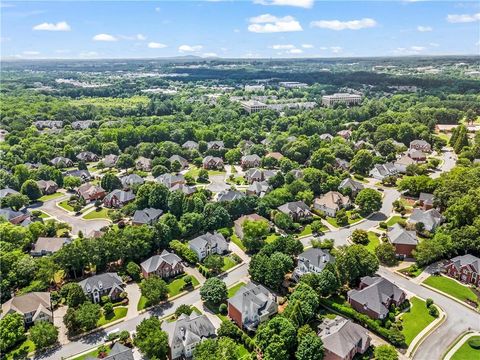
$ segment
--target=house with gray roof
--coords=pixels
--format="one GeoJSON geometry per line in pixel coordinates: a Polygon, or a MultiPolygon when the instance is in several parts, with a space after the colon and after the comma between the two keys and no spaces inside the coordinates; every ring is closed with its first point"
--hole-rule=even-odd
{"type": "Polygon", "coordinates": [[[169,188],[169,189],[171,192],[176,191],[180,191],[185,195],[190,195],[196,192],[197,190],[195,186],[190,186],[185,184],[179,183],[181,184],[176,184],[169,188]]]}
{"type": "Polygon", "coordinates": [[[259,324],[267,320],[277,313],[278,307],[275,294],[274,294],[262,285],[257,285],[251,282],[240,288],[234,296],[228,300],[228,316],[241,328],[253,331],[257,328],[259,324]]]}
{"type": "Polygon", "coordinates": [[[347,179],[342,180],[338,188],[339,190],[346,189],[350,189],[350,192],[352,196],[352,198],[355,198],[358,193],[363,189],[364,189],[364,185],[361,183],[357,181],[350,178],[345,178],[347,179]]]}
{"type": "Polygon", "coordinates": [[[246,195],[240,191],[227,189],[222,191],[217,194],[217,201],[220,202],[231,202],[231,201],[245,197],[246,195]]]}
{"type": "Polygon", "coordinates": [[[318,327],[318,335],[321,339],[324,347],[324,360],[352,360],[356,354],[364,354],[367,350],[369,348],[371,339],[366,329],[350,320],[337,315],[335,318],[331,319],[326,318],[318,327]]]}
{"type": "Polygon", "coordinates": [[[8,187],[7,187],[3,189],[0,189],[0,199],[2,199],[8,196],[12,195],[16,195],[20,194],[19,192],[15,190],[8,187]]]}
{"type": "Polygon", "coordinates": [[[332,135],[328,133],[324,133],[319,136],[320,139],[324,141],[330,141],[334,138],[333,137],[332,135]]]}
{"type": "Polygon", "coordinates": [[[155,178],[155,181],[166,186],[168,188],[170,188],[176,185],[183,184],[187,183],[186,182],[184,176],[181,174],[175,174],[165,173],[155,178]]]}
{"type": "Polygon", "coordinates": [[[271,190],[271,186],[269,185],[267,181],[256,181],[251,184],[250,184],[246,190],[246,194],[249,195],[255,195],[259,197],[263,197],[264,196],[271,190]]]}
{"type": "Polygon", "coordinates": [[[444,219],[442,215],[441,215],[439,211],[433,208],[426,211],[418,208],[415,208],[412,213],[408,220],[408,224],[416,225],[417,223],[421,223],[424,225],[424,229],[428,231],[433,231],[442,223],[444,219]]]}
{"type": "Polygon", "coordinates": [[[186,141],[182,146],[182,148],[190,150],[198,149],[199,146],[197,142],[193,141],[186,141]]]}
{"type": "MultiPolygon", "coordinates": [[[[115,342],[107,356],[102,359],[105,360],[134,360],[134,357],[132,349],[124,345],[119,342],[115,342]]],[[[89,357],[85,360],[98,360],[98,358],[89,357]]]]}
{"type": "Polygon", "coordinates": [[[29,222],[31,215],[27,209],[23,209],[19,211],[14,211],[13,209],[9,208],[0,208],[0,217],[4,218],[11,223],[15,225],[22,225],[26,222],[30,223],[29,222]]]}
{"type": "Polygon", "coordinates": [[[210,150],[221,150],[225,148],[224,143],[223,141],[211,141],[207,143],[207,149],[210,150]]]}
{"type": "Polygon", "coordinates": [[[72,129],[77,130],[82,130],[86,129],[90,127],[94,124],[94,121],[90,120],[84,120],[82,121],[75,121],[71,123],[72,129]]]}
{"type": "Polygon", "coordinates": [[[429,193],[425,193],[421,192],[419,196],[419,200],[418,200],[420,205],[424,210],[428,210],[434,207],[434,195],[429,193]]]}
{"type": "Polygon", "coordinates": [[[115,166],[117,162],[118,158],[118,156],[114,154],[108,154],[110,155],[106,155],[102,161],[104,166],[108,168],[111,168],[115,166]]]}
{"type": "Polygon", "coordinates": [[[131,191],[126,191],[118,189],[115,189],[107,195],[105,197],[103,200],[104,205],[107,207],[112,208],[119,208],[134,200],[135,200],[135,194],[131,191]]]}
{"type": "Polygon", "coordinates": [[[308,273],[320,273],[325,267],[329,263],[335,263],[335,257],[327,250],[316,248],[311,248],[298,255],[297,265],[293,272],[292,277],[295,281],[299,281],[301,276],[308,273]]]}
{"type": "Polygon", "coordinates": [[[31,292],[21,295],[15,296],[9,300],[2,304],[2,310],[0,314],[0,318],[2,318],[6,315],[12,313],[18,313],[22,315],[24,319],[25,325],[29,326],[36,322],[41,320],[44,321],[53,322],[53,312],[51,303],[50,292],[31,292]]]}
{"type": "Polygon", "coordinates": [[[449,260],[443,265],[442,270],[445,273],[449,276],[467,284],[472,284],[475,286],[480,286],[480,258],[477,257],[471,254],[467,254],[458,256],[449,260]]]}
{"type": "Polygon", "coordinates": [[[261,158],[256,154],[252,154],[250,155],[246,155],[242,156],[241,161],[241,167],[244,169],[261,166],[260,165],[261,161],[261,158]]]}
{"type": "Polygon", "coordinates": [[[200,261],[206,257],[212,254],[217,254],[221,255],[228,251],[228,244],[223,235],[216,232],[212,233],[208,232],[207,233],[199,236],[193,239],[188,242],[189,246],[197,255],[200,261]]]}
{"type": "Polygon", "coordinates": [[[138,170],[147,171],[147,172],[151,170],[152,166],[152,161],[151,159],[140,156],[135,162],[135,168],[138,170]]]}
{"type": "Polygon", "coordinates": [[[140,176],[137,174],[132,174],[125,176],[120,179],[123,187],[125,189],[127,189],[144,184],[145,180],[140,176]]]}
{"type": "Polygon", "coordinates": [[[188,168],[189,164],[187,160],[181,156],[179,155],[172,155],[168,160],[172,163],[176,161],[180,163],[181,167],[181,169],[185,169],[188,168]]]}
{"type": "Polygon", "coordinates": [[[49,195],[54,193],[58,190],[58,186],[56,182],[52,180],[39,180],[36,182],[43,195],[49,195]]]}
{"type": "Polygon", "coordinates": [[[219,157],[210,156],[210,155],[204,158],[202,162],[204,170],[205,169],[215,169],[219,170],[223,169],[224,165],[223,159],[219,157]]]}
{"type": "Polygon", "coordinates": [[[39,237],[35,243],[30,253],[33,256],[41,256],[50,255],[56,252],[62,248],[65,244],[69,244],[72,239],[63,237],[62,238],[56,237],[39,237]]]}
{"type": "Polygon", "coordinates": [[[365,314],[374,319],[385,319],[389,312],[391,305],[397,306],[403,303],[406,298],[406,293],[398,287],[386,279],[381,277],[371,277],[368,276],[361,278],[359,288],[348,291],[348,301],[355,310],[361,313],[365,314]]]}
{"type": "Polygon", "coordinates": [[[59,156],[60,157],[56,157],[51,160],[50,163],[56,167],[69,167],[73,166],[73,161],[70,159],[65,157],[59,156]]]}
{"type": "Polygon", "coordinates": [[[283,213],[290,216],[294,221],[298,221],[310,218],[312,217],[312,214],[309,207],[302,201],[298,201],[294,202],[290,202],[282,205],[278,207],[278,210],[283,213]]]}
{"type": "Polygon", "coordinates": [[[163,213],[163,211],[159,209],[149,208],[148,208],[140,210],[136,210],[133,216],[132,220],[132,224],[135,225],[142,225],[146,224],[148,225],[152,225],[157,222],[160,217],[163,213]]]}
{"type": "Polygon", "coordinates": [[[175,276],[184,272],[184,268],[180,257],[173,253],[168,252],[167,250],[163,250],[160,255],[155,255],[143,262],[141,264],[142,273],[144,278],[148,278],[150,275],[154,274],[162,278],[169,278],[175,276]]]}
{"type": "Polygon", "coordinates": [[[246,171],[244,176],[250,185],[251,184],[257,181],[260,182],[264,181],[268,181],[269,179],[277,174],[277,171],[273,170],[268,170],[255,168],[251,168],[246,171]]]}
{"type": "Polygon", "coordinates": [[[169,358],[173,360],[181,358],[191,358],[194,350],[197,344],[208,338],[212,338],[216,336],[215,327],[206,315],[198,315],[194,313],[190,315],[182,314],[176,321],[172,322],[164,321],[161,326],[162,330],[166,332],[168,336],[169,352],[169,358]]]}
{"type": "Polygon", "coordinates": [[[64,177],[69,176],[80,178],[82,182],[86,182],[92,179],[92,177],[89,171],[88,170],[72,169],[74,170],[69,170],[64,173],[64,177]]]}
{"type": "Polygon", "coordinates": [[[418,240],[415,231],[409,231],[407,230],[397,223],[392,227],[388,228],[387,237],[392,245],[394,245],[396,255],[400,257],[412,257],[412,251],[415,250],[418,244],[418,240]]]}
{"type": "Polygon", "coordinates": [[[425,152],[431,152],[431,146],[427,141],[423,140],[414,140],[410,142],[410,149],[413,149],[425,152]]]}
{"type": "Polygon", "coordinates": [[[76,158],[81,161],[88,162],[94,162],[99,160],[98,156],[92,152],[90,151],[85,151],[76,155],[76,158]]]}
{"type": "Polygon", "coordinates": [[[394,176],[398,174],[399,172],[398,168],[392,163],[390,162],[391,163],[381,164],[376,164],[372,170],[370,170],[369,175],[374,178],[378,180],[382,180],[387,177],[390,176],[394,176]]]}
{"type": "Polygon", "coordinates": [[[120,300],[120,295],[124,290],[124,284],[121,278],[115,273],[101,273],[87,278],[83,280],[78,283],[84,292],[87,297],[94,303],[99,303],[102,296],[107,296],[114,302],[120,300]]]}

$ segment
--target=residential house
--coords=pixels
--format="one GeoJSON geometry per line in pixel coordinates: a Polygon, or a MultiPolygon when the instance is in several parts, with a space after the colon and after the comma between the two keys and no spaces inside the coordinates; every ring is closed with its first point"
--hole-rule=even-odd
{"type": "Polygon", "coordinates": [[[246,220],[253,221],[262,221],[266,222],[269,226],[270,229],[270,224],[268,220],[262,216],[261,216],[257,214],[250,214],[248,215],[244,215],[240,217],[234,221],[234,228],[235,234],[239,237],[237,238],[243,239],[244,234],[243,233],[243,225],[246,220]]]}
{"type": "Polygon", "coordinates": [[[157,222],[163,213],[163,211],[159,209],[149,208],[145,208],[147,209],[140,210],[136,210],[133,216],[132,220],[132,224],[135,225],[152,225],[157,222]]]}
{"type": "Polygon", "coordinates": [[[356,354],[364,354],[370,346],[370,342],[371,340],[366,329],[350,320],[337,315],[332,319],[327,318],[318,326],[318,336],[322,339],[324,350],[324,360],[352,360],[356,354]]]}
{"type": "Polygon", "coordinates": [[[81,161],[88,162],[94,162],[99,160],[99,157],[95,154],[92,152],[88,151],[84,151],[76,155],[76,158],[81,161]]]}
{"type": "Polygon", "coordinates": [[[302,170],[298,169],[294,169],[289,172],[289,173],[293,175],[293,176],[296,180],[301,179],[303,178],[304,174],[302,170]]]}
{"type": "Polygon", "coordinates": [[[225,148],[224,143],[223,141],[211,141],[207,143],[207,149],[210,150],[221,150],[225,148]]]}
{"type": "Polygon", "coordinates": [[[77,130],[84,130],[90,128],[94,123],[95,125],[94,121],[90,120],[84,120],[82,121],[75,121],[71,123],[72,129],[77,130]]]}
{"type": "Polygon", "coordinates": [[[11,223],[15,225],[21,225],[25,222],[29,222],[31,217],[31,215],[26,208],[19,211],[14,211],[13,209],[9,208],[0,208],[0,217],[4,218],[11,223]]]}
{"type": "Polygon", "coordinates": [[[7,187],[3,189],[0,189],[0,199],[2,199],[8,196],[12,195],[16,195],[20,194],[19,192],[8,187],[7,187]]]}
{"type": "Polygon", "coordinates": [[[267,181],[255,181],[251,185],[250,184],[246,190],[246,194],[249,195],[255,195],[259,197],[262,197],[266,195],[271,189],[267,181]]]}
{"type": "Polygon", "coordinates": [[[429,143],[424,140],[414,140],[410,142],[410,149],[420,150],[421,151],[429,153],[432,151],[431,146],[429,143]]]}
{"type": "Polygon", "coordinates": [[[206,339],[215,337],[215,327],[206,315],[198,315],[194,313],[190,315],[183,314],[174,322],[163,321],[161,326],[162,330],[166,332],[168,336],[169,354],[169,359],[173,360],[183,358],[191,358],[196,345],[206,339]]]}
{"type": "Polygon", "coordinates": [[[167,188],[171,188],[171,187],[176,185],[185,184],[186,182],[184,176],[181,174],[175,174],[165,173],[155,178],[155,181],[166,186],[167,188]]]}
{"type": "Polygon", "coordinates": [[[414,149],[409,149],[407,153],[408,157],[409,157],[413,160],[418,163],[421,162],[425,162],[427,158],[427,154],[424,152],[420,150],[414,149]]]}
{"type": "Polygon", "coordinates": [[[70,159],[65,157],[59,156],[60,157],[56,157],[50,161],[53,166],[61,168],[65,167],[69,167],[73,166],[73,161],[70,159]]]}
{"type": "Polygon", "coordinates": [[[102,296],[107,296],[114,302],[118,301],[122,297],[120,296],[124,291],[124,284],[122,280],[117,273],[104,273],[102,274],[98,274],[87,278],[79,282],[79,284],[82,289],[87,297],[94,303],[99,303],[102,296]]]}
{"type": "Polygon", "coordinates": [[[204,169],[217,170],[222,170],[224,166],[223,158],[211,156],[206,156],[203,160],[203,167],[204,169]]]}
{"type": "Polygon", "coordinates": [[[315,209],[323,212],[331,217],[335,217],[337,211],[344,208],[351,206],[351,202],[349,197],[345,196],[340,193],[336,191],[329,191],[329,192],[314,200],[313,207],[315,209]]]}
{"type": "Polygon", "coordinates": [[[381,277],[372,277],[366,276],[361,279],[358,291],[355,289],[348,291],[348,301],[355,310],[361,313],[365,314],[374,319],[384,319],[388,315],[390,307],[393,305],[397,306],[403,303],[406,298],[405,292],[395,285],[386,279],[381,277]]]}
{"type": "Polygon", "coordinates": [[[338,188],[340,189],[340,190],[349,188],[352,198],[355,198],[358,193],[363,189],[364,189],[364,185],[361,183],[357,181],[350,178],[343,179],[338,188]]]}
{"type": "Polygon", "coordinates": [[[251,168],[246,171],[244,175],[245,178],[249,184],[256,182],[268,181],[269,179],[277,174],[277,170],[267,170],[255,168],[251,168]]]}
{"type": "Polygon", "coordinates": [[[251,282],[240,288],[234,296],[228,300],[228,316],[242,329],[253,331],[257,328],[259,324],[269,319],[278,312],[278,306],[276,302],[276,296],[262,285],[257,285],[251,282]]]}
{"type": "Polygon", "coordinates": [[[333,137],[332,135],[328,133],[324,133],[319,136],[321,140],[326,141],[330,141],[334,138],[333,137]]]}
{"type": "Polygon", "coordinates": [[[289,215],[294,221],[298,221],[311,218],[312,214],[308,206],[302,201],[296,201],[294,202],[290,202],[282,205],[278,207],[278,210],[283,213],[289,215]]]}
{"type": "Polygon", "coordinates": [[[137,170],[146,171],[146,172],[151,171],[152,165],[152,160],[141,156],[135,161],[135,167],[137,170]]]}
{"type": "Polygon", "coordinates": [[[72,240],[70,238],[48,237],[39,237],[35,243],[30,253],[32,256],[36,256],[40,257],[41,256],[50,255],[56,252],[62,248],[65,244],[69,244],[72,240]]]}
{"type": "Polygon", "coordinates": [[[409,258],[412,257],[412,251],[415,250],[418,244],[418,240],[415,231],[408,231],[404,228],[398,224],[396,224],[388,230],[387,235],[388,239],[395,248],[395,254],[399,257],[405,258],[405,257],[409,258]]]}
{"type": "Polygon", "coordinates": [[[278,161],[279,161],[283,158],[285,157],[280,153],[278,152],[270,152],[265,155],[266,158],[273,158],[277,160],[278,161]]]}
{"type": "Polygon", "coordinates": [[[254,154],[250,155],[246,155],[242,156],[241,161],[241,167],[244,169],[261,166],[260,165],[261,163],[261,159],[257,154],[254,154]]]}
{"type": "Polygon", "coordinates": [[[180,191],[186,195],[190,195],[196,192],[196,190],[197,190],[195,186],[191,186],[184,184],[176,184],[169,188],[170,191],[180,191]]]}
{"type": "Polygon", "coordinates": [[[350,163],[344,159],[336,158],[335,160],[334,167],[341,170],[346,171],[348,171],[350,168],[350,163]]]}
{"type": "Polygon", "coordinates": [[[0,315],[0,318],[11,313],[18,313],[23,316],[25,324],[27,326],[31,325],[37,321],[47,321],[53,323],[53,313],[50,294],[49,292],[31,292],[21,295],[15,296],[9,300],[2,304],[2,311],[0,315]]]}
{"type": "Polygon", "coordinates": [[[82,197],[85,201],[92,201],[99,200],[103,199],[106,195],[106,191],[100,186],[89,183],[85,183],[78,187],[78,188],[76,192],[78,196],[82,197]]]}
{"type": "Polygon", "coordinates": [[[335,263],[335,257],[328,252],[330,251],[317,248],[311,248],[298,255],[297,265],[293,272],[292,276],[295,281],[299,281],[302,275],[309,273],[320,273],[325,267],[329,263],[335,263]]]}
{"type": "Polygon", "coordinates": [[[92,177],[89,171],[87,170],[77,170],[73,169],[75,170],[69,170],[64,173],[65,178],[67,176],[77,177],[80,178],[82,182],[86,182],[92,179],[92,177]]]}
{"type": "Polygon", "coordinates": [[[133,187],[138,186],[144,184],[145,180],[140,176],[137,174],[132,174],[125,176],[120,179],[123,187],[125,189],[130,189],[133,187]]]}
{"type": "Polygon", "coordinates": [[[109,154],[104,157],[103,161],[102,161],[105,167],[110,168],[114,167],[116,165],[118,158],[118,156],[114,154],[109,154]]]}
{"type": "MultiPolygon", "coordinates": [[[[104,360],[135,360],[134,356],[133,351],[132,349],[124,345],[119,342],[115,342],[112,347],[111,349],[106,356],[101,359],[104,360]]],[[[99,358],[95,357],[89,357],[85,359],[88,360],[96,360],[99,358]]]]}
{"type": "Polygon", "coordinates": [[[150,275],[154,274],[162,278],[168,278],[173,277],[184,272],[184,267],[182,263],[182,259],[180,257],[173,253],[168,252],[167,250],[163,250],[160,255],[155,255],[143,262],[141,264],[142,273],[144,278],[148,278],[150,275]]]}
{"type": "Polygon", "coordinates": [[[443,266],[443,270],[447,275],[460,281],[467,284],[472,284],[476,286],[480,286],[480,258],[470,254],[465,254],[467,255],[458,256],[446,262],[443,266]]]}
{"type": "Polygon", "coordinates": [[[434,195],[429,193],[425,193],[421,192],[419,196],[419,200],[418,200],[420,205],[424,210],[428,210],[433,208],[434,206],[434,195]]]}
{"type": "Polygon", "coordinates": [[[63,126],[63,121],[45,120],[41,120],[43,121],[37,121],[33,122],[33,124],[38,130],[47,129],[61,129],[63,126]]]}
{"type": "Polygon", "coordinates": [[[190,150],[198,150],[199,146],[197,142],[193,141],[187,141],[182,145],[182,149],[183,148],[190,150]]]}
{"type": "Polygon", "coordinates": [[[443,221],[444,219],[438,210],[433,208],[429,210],[424,210],[417,208],[415,208],[412,213],[408,220],[408,223],[415,225],[418,223],[422,223],[424,225],[424,229],[431,232],[435,230],[443,221]]]}
{"type": "Polygon", "coordinates": [[[363,140],[361,140],[354,143],[354,149],[356,150],[365,149],[370,147],[370,144],[367,142],[363,140]]]}
{"type": "Polygon", "coordinates": [[[407,168],[409,165],[413,165],[417,163],[416,162],[414,159],[407,155],[403,155],[394,162],[394,165],[399,173],[404,174],[407,172],[407,168]]]}
{"type": "Polygon", "coordinates": [[[206,257],[212,254],[217,254],[221,255],[228,251],[228,244],[223,235],[216,232],[212,233],[208,232],[207,233],[197,237],[193,239],[188,242],[189,246],[197,255],[200,261],[206,257]]]}
{"type": "Polygon", "coordinates": [[[351,137],[352,131],[350,130],[342,130],[338,132],[337,131],[337,135],[345,139],[346,140],[347,140],[351,137]]]}
{"type": "Polygon", "coordinates": [[[58,189],[58,186],[56,182],[52,180],[41,180],[37,181],[37,184],[43,195],[48,195],[55,193],[58,189]]]}
{"type": "Polygon", "coordinates": [[[245,194],[236,190],[232,190],[228,189],[222,191],[217,194],[217,198],[216,198],[218,202],[230,202],[234,200],[242,198],[246,196],[245,194]]]}
{"type": "Polygon", "coordinates": [[[134,200],[135,198],[135,194],[131,191],[127,191],[116,189],[115,189],[106,196],[105,197],[103,201],[105,206],[107,207],[114,208],[119,208],[134,200]]]}
{"type": "Polygon", "coordinates": [[[181,169],[185,169],[188,168],[189,165],[187,160],[181,156],[179,155],[172,155],[169,159],[170,163],[174,163],[176,161],[180,163],[181,167],[181,169]]]}
{"type": "Polygon", "coordinates": [[[399,172],[397,168],[394,164],[390,162],[391,163],[379,164],[374,165],[374,167],[369,173],[370,176],[378,180],[382,180],[387,177],[389,176],[393,176],[398,175],[399,172]]]}

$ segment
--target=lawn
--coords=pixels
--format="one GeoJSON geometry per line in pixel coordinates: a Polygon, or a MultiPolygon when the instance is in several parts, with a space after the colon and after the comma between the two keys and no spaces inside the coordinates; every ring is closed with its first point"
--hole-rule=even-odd
{"type": "Polygon", "coordinates": [[[241,249],[244,251],[246,251],[246,248],[241,239],[239,238],[234,234],[231,237],[231,241],[235,244],[241,249]]]}
{"type": "Polygon", "coordinates": [[[219,311],[219,306],[221,305],[217,305],[207,302],[204,303],[204,304],[210,311],[221,319],[221,321],[228,321],[229,319],[227,315],[222,315],[219,311]]]}
{"type": "Polygon", "coordinates": [[[365,246],[370,252],[374,253],[376,248],[380,243],[380,240],[378,236],[375,232],[369,231],[368,234],[369,243],[365,246]]]}
{"type": "Polygon", "coordinates": [[[108,214],[110,210],[105,208],[102,208],[98,210],[96,209],[83,216],[83,219],[108,219],[108,214]]]}
{"type": "MultiPolygon", "coordinates": [[[[341,227],[346,225],[341,225],[337,224],[336,218],[331,217],[327,217],[326,219],[328,223],[335,227],[341,227]]],[[[351,212],[349,211],[347,211],[348,221],[348,225],[351,225],[356,223],[363,219],[361,216],[355,219],[354,220],[350,219],[351,212]]]]}
{"type": "Polygon", "coordinates": [[[21,358],[17,356],[24,353],[27,354],[32,352],[35,350],[35,346],[33,342],[31,340],[27,339],[25,341],[21,343],[5,355],[5,360],[10,360],[16,358],[21,358]]]}
{"type": "Polygon", "coordinates": [[[234,296],[238,291],[241,288],[246,285],[245,283],[241,282],[238,283],[228,289],[228,298],[230,298],[234,296]]]}
{"type": "Polygon", "coordinates": [[[467,300],[478,303],[478,299],[476,295],[469,287],[462,285],[456,281],[448,278],[444,276],[429,276],[423,283],[432,287],[448,294],[462,301],[466,302],[467,300]]]}
{"type": "Polygon", "coordinates": [[[411,277],[414,278],[418,276],[423,272],[425,268],[423,267],[418,267],[417,265],[413,264],[406,268],[401,269],[399,270],[401,273],[411,277]]]}
{"type": "Polygon", "coordinates": [[[39,198],[38,200],[42,202],[46,202],[46,201],[58,198],[64,195],[63,193],[57,192],[49,195],[45,195],[39,198]]]}
{"type": "Polygon", "coordinates": [[[128,309],[127,307],[115,307],[114,310],[113,314],[108,315],[108,317],[105,317],[103,313],[97,323],[97,326],[101,326],[109,323],[122,318],[126,316],[128,309]]]}
{"type": "Polygon", "coordinates": [[[239,344],[237,347],[236,353],[237,357],[235,357],[239,360],[243,360],[250,359],[251,355],[248,351],[244,346],[243,344],[239,344]]]}
{"type": "Polygon", "coordinates": [[[48,214],[39,210],[37,211],[40,211],[40,215],[39,217],[43,219],[49,218],[52,217],[48,214]]]}
{"type": "Polygon", "coordinates": [[[480,349],[475,349],[468,344],[469,340],[475,340],[480,343],[480,336],[472,336],[455,352],[451,358],[451,360],[465,360],[480,359],[480,349]]]}
{"type": "MultiPolygon", "coordinates": [[[[181,276],[173,279],[169,281],[167,287],[168,287],[168,291],[169,297],[172,297],[177,295],[181,292],[182,292],[185,285],[184,277],[188,275],[183,275],[181,276]]],[[[191,276],[192,280],[192,284],[194,287],[198,285],[199,285],[199,281],[193,276],[191,276]]]]}
{"type": "MultiPolygon", "coordinates": [[[[85,354],[78,357],[73,358],[72,360],[84,360],[92,358],[96,359],[97,358],[98,358],[98,348],[95,349],[85,354]]],[[[107,355],[111,350],[109,346],[107,346],[105,347],[107,351],[106,350],[107,355]]]]}
{"type": "Polygon", "coordinates": [[[137,310],[139,311],[144,309],[148,306],[148,302],[146,298],[143,296],[141,296],[139,301],[137,305],[137,310]]]}
{"type": "Polygon", "coordinates": [[[268,235],[266,239],[265,240],[266,243],[270,243],[272,242],[279,237],[277,234],[273,233],[269,235],[268,235]]]}
{"type": "Polygon", "coordinates": [[[221,270],[223,272],[227,271],[228,270],[238,264],[229,256],[225,256],[224,258],[223,256],[224,261],[224,265],[221,270]]]}
{"type": "MultiPolygon", "coordinates": [[[[202,168],[191,167],[185,175],[187,175],[191,176],[196,180],[198,176],[199,172],[202,168]]],[[[213,170],[208,170],[208,176],[217,175],[225,174],[225,171],[213,170]]]]}
{"type": "Polygon", "coordinates": [[[73,212],[74,210],[72,206],[68,204],[68,200],[65,200],[57,204],[61,207],[67,211],[73,212]]]}
{"type": "Polygon", "coordinates": [[[406,220],[404,219],[400,216],[398,215],[394,215],[396,216],[393,216],[385,223],[390,227],[394,225],[400,221],[401,220],[406,220]]]}
{"type": "Polygon", "coordinates": [[[436,319],[429,314],[428,310],[424,301],[416,297],[410,298],[411,307],[409,311],[402,315],[402,320],[403,328],[402,332],[405,336],[405,341],[408,346],[418,334],[426,327],[436,319]]]}
{"type": "MultiPolygon", "coordinates": [[[[199,309],[194,306],[190,306],[192,310],[192,314],[190,315],[194,314],[201,315],[202,313],[199,309]]],[[[175,314],[168,317],[167,317],[166,321],[170,323],[175,321],[176,320],[178,319],[176,317],[175,314]]]]}

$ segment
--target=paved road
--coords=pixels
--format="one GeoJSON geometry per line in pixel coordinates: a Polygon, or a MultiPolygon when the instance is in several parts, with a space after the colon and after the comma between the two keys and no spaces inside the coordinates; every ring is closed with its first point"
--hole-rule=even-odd
{"type": "Polygon", "coordinates": [[[58,220],[58,221],[67,223],[73,227],[71,233],[75,235],[80,231],[86,235],[90,234],[93,230],[99,230],[104,227],[110,225],[109,221],[100,219],[90,220],[81,219],[81,215],[77,216],[73,215],[62,209],[55,204],[69,198],[69,195],[65,195],[65,196],[47,201],[42,204],[33,205],[28,208],[31,210],[40,210],[50,215],[58,220]]]}
{"type": "Polygon", "coordinates": [[[442,154],[443,162],[439,170],[431,174],[430,177],[434,178],[438,178],[439,177],[441,173],[450,171],[455,166],[457,158],[454,152],[449,148],[446,148],[442,149],[442,154]]]}

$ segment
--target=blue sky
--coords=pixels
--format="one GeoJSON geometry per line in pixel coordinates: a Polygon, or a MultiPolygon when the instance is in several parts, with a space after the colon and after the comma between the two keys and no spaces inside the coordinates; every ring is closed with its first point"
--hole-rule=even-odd
{"type": "Polygon", "coordinates": [[[461,2],[405,0],[397,1],[335,1],[287,0],[195,1],[127,1],[1,1],[1,54],[3,58],[144,58],[186,55],[232,57],[320,57],[479,54],[480,44],[480,6],[478,1],[465,1],[461,2]]]}

